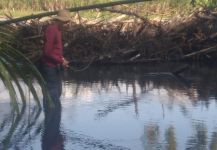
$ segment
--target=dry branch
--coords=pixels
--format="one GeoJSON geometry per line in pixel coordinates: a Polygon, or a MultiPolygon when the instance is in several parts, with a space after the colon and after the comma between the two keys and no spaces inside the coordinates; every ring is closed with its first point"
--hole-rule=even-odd
{"type": "Polygon", "coordinates": [[[201,54],[212,52],[217,50],[217,45],[207,48],[194,52],[191,53],[183,56],[183,58],[186,58],[201,54]]]}
{"type": "Polygon", "coordinates": [[[117,13],[124,14],[129,16],[133,16],[140,19],[144,21],[147,21],[147,19],[133,12],[124,11],[122,10],[118,10],[106,8],[101,8],[100,10],[104,11],[108,11],[113,13],[117,13]]]}

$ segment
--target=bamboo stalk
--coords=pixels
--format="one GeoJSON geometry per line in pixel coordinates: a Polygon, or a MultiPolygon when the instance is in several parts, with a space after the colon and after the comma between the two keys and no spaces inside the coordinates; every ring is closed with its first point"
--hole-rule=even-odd
{"type": "MultiPolygon", "coordinates": [[[[110,7],[118,5],[128,4],[142,2],[149,1],[153,1],[151,0],[125,0],[123,1],[112,2],[106,3],[98,4],[86,6],[70,8],[66,9],[69,10],[71,12],[81,11],[86,10],[99,8],[110,7]]],[[[0,25],[4,25],[12,23],[14,23],[27,20],[31,19],[42,18],[42,17],[54,15],[58,13],[58,11],[53,11],[51,12],[47,12],[34,15],[31,15],[22,17],[0,22],[0,25]]]]}

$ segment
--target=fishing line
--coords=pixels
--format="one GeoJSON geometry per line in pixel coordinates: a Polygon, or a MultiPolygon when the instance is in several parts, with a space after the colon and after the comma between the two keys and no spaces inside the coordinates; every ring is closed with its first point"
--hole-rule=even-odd
{"type": "MultiPolygon", "coordinates": [[[[95,59],[97,57],[93,57],[93,59],[84,67],[80,69],[75,68],[75,67],[70,66],[66,69],[68,69],[75,72],[80,72],[85,70],[88,69],[95,59]]],[[[70,62],[72,62],[71,60],[70,62]]]]}

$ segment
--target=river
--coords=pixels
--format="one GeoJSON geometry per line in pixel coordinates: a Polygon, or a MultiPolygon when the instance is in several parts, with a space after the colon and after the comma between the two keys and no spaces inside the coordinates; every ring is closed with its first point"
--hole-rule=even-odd
{"type": "Polygon", "coordinates": [[[63,80],[63,91],[61,99],[62,109],[47,116],[32,103],[22,110],[22,105],[20,114],[13,113],[10,108],[7,93],[1,86],[0,117],[0,149],[7,149],[38,150],[42,149],[43,145],[53,145],[53,149],[78,150],[179,150],[217,150],[217,68],[198,65],[191,65],[190,68],[178,76],[175,76],[169,72],[177,68],[177,64],[156,64],[152,65],[127,65],[93,66],[82,72],[65,72],[63,80]]]}

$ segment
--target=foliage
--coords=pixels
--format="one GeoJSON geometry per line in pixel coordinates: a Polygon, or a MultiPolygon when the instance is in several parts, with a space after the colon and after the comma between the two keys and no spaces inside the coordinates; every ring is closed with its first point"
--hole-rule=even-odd
{"type": "Polygon", "coordinates": [[[13,44],[16,39],[14,39],[12,35],[14,30],[15,30],[12,26],[8,27],[0,27],[0,78],[5,86],[8,90],[11,98],[11,103],[13,108],[18,112],[19,112],[18,101],[20,95],[20,97],[24,106],[26,105],[26,99],[25,94],[23,88],[23,84],[27,86],[32,94],[36,103],[37,103],[39,107],[41,107],[38,95],[34,86],[34,80],[38,81],[42,89],[42,92],[46,95],[48,95],[46,91],[46,87],[44,85],[44,81],[40,74],[36,68],[28,58],[24,56],[21,52],[13,48],[13,44]]]}

